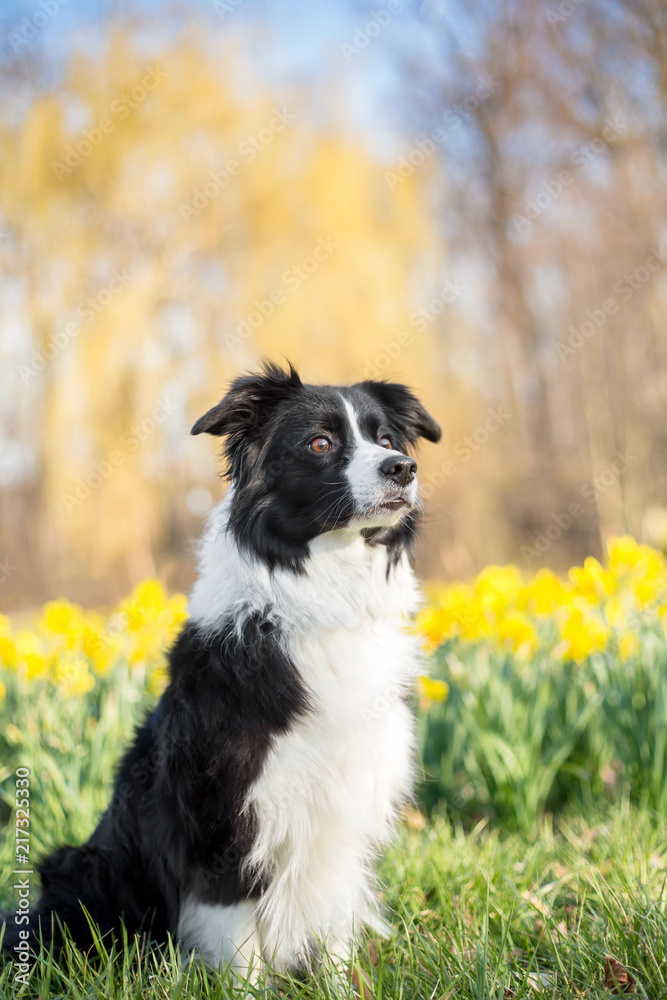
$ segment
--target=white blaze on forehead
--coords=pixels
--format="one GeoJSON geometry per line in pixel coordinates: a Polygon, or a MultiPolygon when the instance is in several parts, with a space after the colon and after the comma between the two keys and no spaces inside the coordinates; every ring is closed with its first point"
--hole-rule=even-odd
{"type": "Polygon", "coordinates": [[[369,506],[380,498],[382,491],[380,467],[381,463],[387,456],[387,450],[365,439],[361,433],[357,414],[349,401],[342,396],[352,434],[353,442],[351,457],[346,468],[346,475],[350,485],[355,502],[362,507],[369,506]]]}
{"type": "MultiPolygon", "coordinates": [[[[349,400],[346,399],[341,395],[352,431],[354,439],[358,442],[364,443],[365,440],[362,435],[360,430],[357,413],[349,400]]],[[[368,444],[372,446],[370,442],[365,442],[368,444]]]]}
{"type": "MultiPolygon", "coordinates": [[[[376,505],[384,498],[387,488],[394,485],[381,471],[381,464],[388,456],[402,454],[394,449],[387,449],[363,437],[359,425],[358,416],[350,401],[342,396],[353,438],[352,454],[345,471],[355,502],[360,512],[376,505]]],[[[415,479],[408,490],[412,503],[416,498],[417,488],[415,479]]],[[[393,523],[398,519],[393,512],[384,516],[388,523],[393,523]]]]}

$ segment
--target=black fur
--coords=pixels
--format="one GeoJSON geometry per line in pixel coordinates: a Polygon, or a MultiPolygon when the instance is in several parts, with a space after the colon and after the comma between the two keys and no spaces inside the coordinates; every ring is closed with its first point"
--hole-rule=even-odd
{"type": "MultiPolygon", "coordinates": [[[[109,940],[120,935],[122,920],[130,935],[143,931],[159,942],[175,929],[181,896],[193,890],[203,902],[229,904],[258,893],[262,885],[241,867],[253,840],[253,822],[240,809],[248,787],[258,775],[273,737],[285,730],[296,717],[307,710],[307,695],[289,660],[283,655],[274,625],[254,615],[237,635],[229,623],[215,634],[205,634],[189,623],[170,652],[171,683],[141,729],[119,768],[112,801],[86,846],[59,848],[40,865],[43,889],[38,911],[31,916],[32,946],[37,946],[39,924],[47,946],[51,941],[53,915],[64,922],[77,945],[86,950],[94,943],[82,905],[109,940]]],[[[11,950],[18,941],[18,929],[9,919],[3,947],[11,950]]],[[[60,936],[55,918],[53,944],[59,948],[60,936]]]]}

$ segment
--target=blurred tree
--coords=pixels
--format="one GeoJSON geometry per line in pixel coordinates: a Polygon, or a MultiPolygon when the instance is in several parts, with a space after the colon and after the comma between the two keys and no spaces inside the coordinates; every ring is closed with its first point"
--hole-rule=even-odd
{"type": "Polygon", "coordinates": [[[284,104],[257,84],[247,86],[248,70],[231,40],[224,48],[224,69],[209,56],[195,31],[153,62],[141,57],[130,28],[112,34],[104,53],[73,57],[56,87],[17,85],[0,110],[2,267],[3,438],[18,445],[16,461],[0,463],[0,550],[17,569],[8,584],[14,602],[38,599],[64,590],[89,602],[117,595],[146,573],[170,574],[184,559],[214,483],[213,442],[188,438],[190,423],[219,397],[229,379],[264,356],[291,358],[307,380],[340,381],[388,370],[416,384],[437,410],[435,343],[429,327],[404,350],[397,338],[406,329],[415,298],[436,282],[440,251],[417,178],[391,199],[380,168],[361,143],[314,122],[303,93],[290,92],[284,104]]]}
{"type": "Polygon", "coordinates": [[[495,391],[515,414],[503,437],[503,464],[489,453],[480,464],[474,508],[482,513],[485,551],[503,559],[529,545],[548,527],[556,543],[547,560],[566,563],[599,548],[602,537],[628,530],[641,536],[647,504],[666,505],[667,471],[664,414],[667,397],[667,343],[664,332],[667,301],[667,188],[665,184],[665,120],[667,28],[658,0],[613,0],[608,4],[513,0],[500,4],[487,0],[476,5],[428,5],[439,56],[415,62],[407,56],[408,112],[415,137],[441,127],[446,137],[437,143],[444,180],[441,213],[454,267],[481,261],[472,295],[485,304],[470,322],[471,351],[478,360],[480,384],[496,380],[495,391]],[[571,502],[582,508],[568,530],[557,531],[571,502]]]}

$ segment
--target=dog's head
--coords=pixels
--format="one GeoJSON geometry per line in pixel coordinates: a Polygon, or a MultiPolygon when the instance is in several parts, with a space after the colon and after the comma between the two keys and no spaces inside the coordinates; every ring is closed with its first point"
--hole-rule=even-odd
{"type": "Polygon", "coordinates": [[[308,542],[320,534],[347,526],[364,530],[370,539],[391,545],[412,522],[418,494],[417,464],[407,452],[422,437],[437,443],[441,429],[407,387],[389,382],[366,381],[348,387],[304,385],[291,365],[288,371],[268,363],[262,372],[237,378],[221,401],[193,425],[192,434],[207,433],[225,437],[226,470],[234,488],[229,523],[239,542],[272,565],[281,564],[297,568],[308,552],[308,542]]]}

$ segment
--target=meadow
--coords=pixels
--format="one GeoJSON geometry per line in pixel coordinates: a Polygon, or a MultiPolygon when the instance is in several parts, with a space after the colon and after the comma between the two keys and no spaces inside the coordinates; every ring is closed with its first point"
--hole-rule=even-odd
{"type": "MultiPolygon", "coordinates": [[[[488,566],[473,582],[429,586],[427,602],[415,625],[424,637],[425,673],[414,694],[424,762],[418,804],[404,812],[398,841],[381,861],[381,888],[395,930],[391,941],[363,941],[356,961],[360,992],[380,998],[412,998],[605,997],[624,992],[653,998],[667,997],[667,637],[667,568],[662,554],[625,537],[610,540],[604,565],[591,558],[562,578],[545,569],[526,579],[515,566],[488,566]]],[[[16,909],[17,835],[31,864],[58,842],[85,840],[107,803],[114,767],[135,723],[166,684],[165,651],[186,618],[186,600],[148,579],[118,606],[102,614],[59,600],[16,622],[0,616],[0,820],[4,829],[0,861],[2,909],[16,909]],[[30,813],[15,813],[17,788],[30,788],[30,813]]],[[[59,966],[44,954],[24,985],[9,964],[0,973],[0,995],[52,997],[223,997],[241,995],[225,975],[191,967],[182,971],[173,951],[150,952],[137,941],[110,955],[100,941],[97,957],[72,954],[59,966]]],[[[324,972],[311,982],[277,981],[256,994],[300,997],[356,995],[324,972]]]]}

